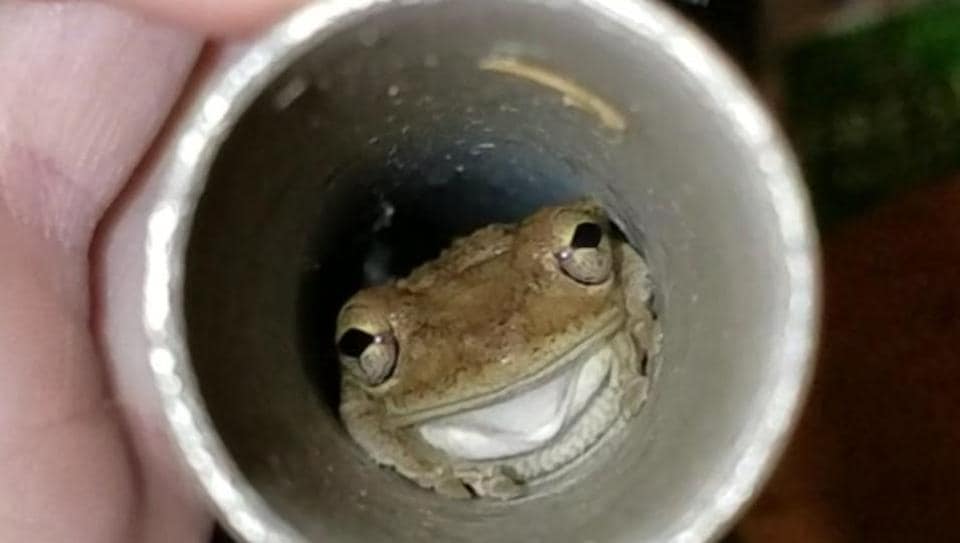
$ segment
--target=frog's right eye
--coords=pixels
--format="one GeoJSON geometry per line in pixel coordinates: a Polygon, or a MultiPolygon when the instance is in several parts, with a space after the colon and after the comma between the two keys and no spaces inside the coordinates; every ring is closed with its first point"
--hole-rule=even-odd
{"type": "MultiPolygon", "coordinates": [[[[388,324],[366,321],[362,322],[343,322],[338,334],[336,344],[340,359],[345,368],[360,376],[369,384],[375,386],[383,383],[392,376],[397,362],[397,342],[388,324]]],[[[354,315],[347,314],[345,321],[354,315]]]]}
{"type": "Polygon", "coordinates": [[[555,242],[558,248],[553,252],[561,269],[567,276],[584,285],[597,285],[606,282],[612,274],[613,256],[605,219],[601,216],[573,209],[561,211],[555,218],[555,242]]]}

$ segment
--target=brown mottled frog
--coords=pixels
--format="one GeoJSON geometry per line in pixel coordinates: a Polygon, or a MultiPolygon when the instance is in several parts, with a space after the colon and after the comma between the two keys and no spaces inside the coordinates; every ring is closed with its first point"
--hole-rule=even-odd
{"type": "Polygon", "coordinates": [[[523,495],[528,483],[557,471],[587,453],[606,434],[614,431],[641,409],[647,394],[646,357],[656,349],[657,323],[649,307],[651,292],[646,263],[630,245],[612,233],[609,221],[597,203],[586,200],[563,206],[545,208],[517,224],[488,226],[456,241],[436,259],[417,268],[406,278],[360,291],[345,304],[339,315],[335,337],[342,371],[341,417],[350,435],[379,464],[390,467],[420,485],[451,497],[475,496],[508,499],[523,495]]]}

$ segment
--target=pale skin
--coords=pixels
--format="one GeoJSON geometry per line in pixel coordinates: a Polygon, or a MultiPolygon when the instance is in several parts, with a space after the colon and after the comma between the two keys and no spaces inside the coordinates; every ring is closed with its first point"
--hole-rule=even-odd
{"type": "Polygon", "coordinates": [[[108,289],[96,283],[101,223],[114,199],[131,178],[183,88],[207,36],[237,36],[268,23],[295,3],[289,0],[113,0],[110,5],[87,2],[36,2],[5,0],[0,3],[0,245],[0,482],[0,540],[51,543],[205,542],[213,524],[186,482],[163,434],[159,413],[150,402],[142,361],[115,359],[101,348],[98,323],[108,289]]]}

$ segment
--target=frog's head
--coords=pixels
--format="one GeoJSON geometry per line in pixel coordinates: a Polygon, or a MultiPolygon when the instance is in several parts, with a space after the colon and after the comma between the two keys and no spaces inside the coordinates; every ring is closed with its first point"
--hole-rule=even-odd
{"type": "Polygon", "coordinates": [[[638,348],[628,339],[630,295],[625,285],[637,285],[634,276],[646,274],[640,259],[628,244],[612,234],[608,219],[596,204],[586,201],[567,206],[546,208],[518,225],[492,225],[458,241],[435,260],[418,268],[405,279],[359,292],[341,309],[336,336],[344,378],[354,380],[372,397],[381,401],[389,419],[398,426],[418,425],[425,440],[455,455],[470,457],[502,456],[527,450],[554,436],[586,406],[594,392],[603,386],[614,357],[639,357],[638,348]]]}

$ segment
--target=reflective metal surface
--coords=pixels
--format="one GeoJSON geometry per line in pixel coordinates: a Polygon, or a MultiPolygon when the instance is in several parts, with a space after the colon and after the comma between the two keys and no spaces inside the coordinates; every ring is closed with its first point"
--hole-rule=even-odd
{"type": "Polygon", "coordinates": [[[147,225],[120,225],[142,231],[145,259],[141,284],[146,352],[175,438],[188,464],[231,530],[247,541],[492,541],[699,542],[717,537],[755,493],[782,448],[807,386],[818,311],[817,249],[808,205],[792,155],[771,121],[723,59],[689,28],[656,4],[623,0],[446,0],[397,2],[346,0],[311,4],[247,46],[220,60],[188,103],[139,201],[151,209],[147,225]],[[646,254],[655,277],[665,339],[649,404],[628,432],[566,478],[517,503],[456,502],[430,494],[373,465],[342,431],[335,416],[336,365],[330,352],[331,316],[351,289],[410,268],[455,236],[494,220],[514,220],[542,204],[569,199],[587,191],[600,197],[632,242],[646,254]]]}

